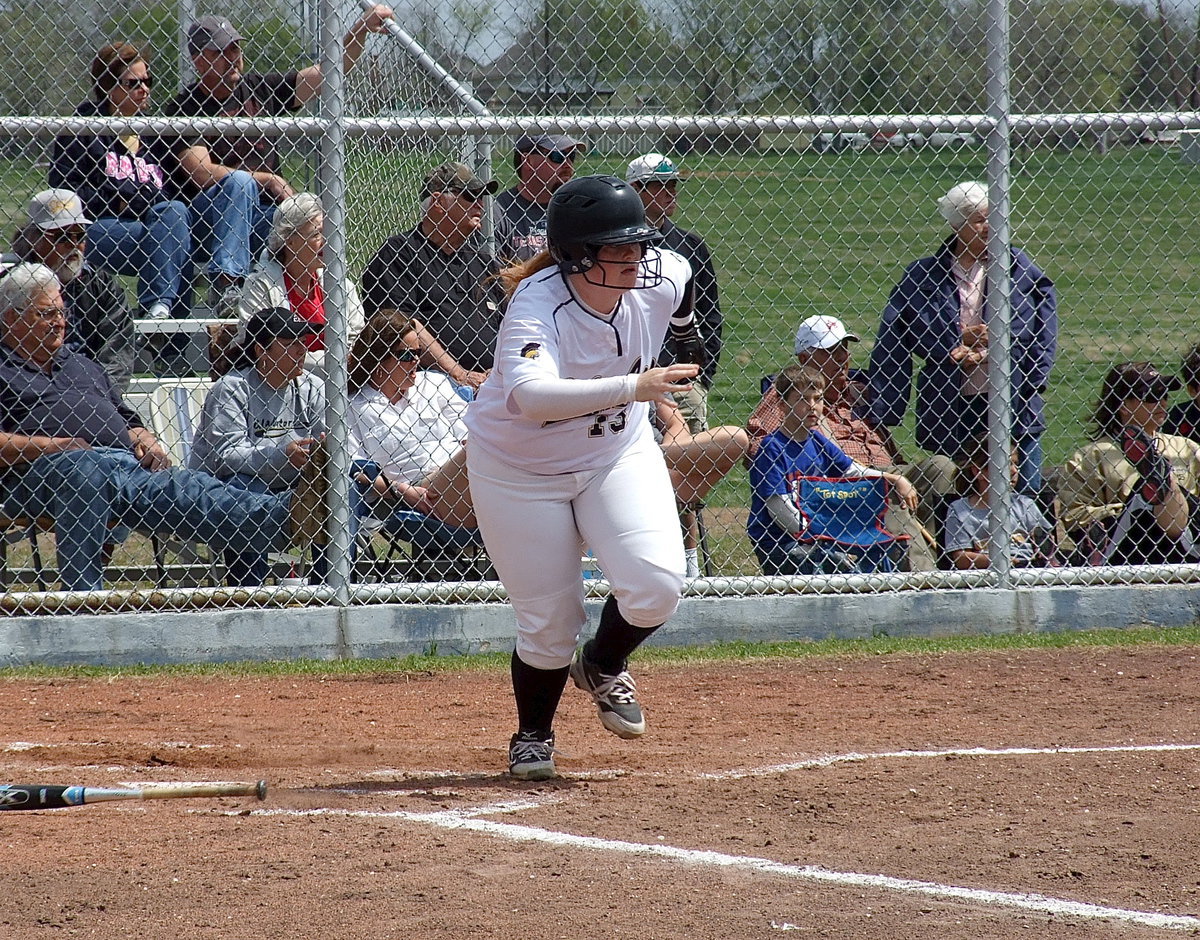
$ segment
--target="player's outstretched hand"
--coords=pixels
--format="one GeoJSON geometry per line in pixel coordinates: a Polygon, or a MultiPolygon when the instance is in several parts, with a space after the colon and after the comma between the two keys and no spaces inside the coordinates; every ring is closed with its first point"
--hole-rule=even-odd
{"type": "Polygon", "coordinates": [[[699,371],[699,365],[685,363],[677,363],[669,366],[653,368],[642,373],[637,380],[635,397],[636,401],[651,401],[671,404],[674,400],[670,397],[673,393],[689,391],[692,387],[689,380],[695,377],[699,371]]]}

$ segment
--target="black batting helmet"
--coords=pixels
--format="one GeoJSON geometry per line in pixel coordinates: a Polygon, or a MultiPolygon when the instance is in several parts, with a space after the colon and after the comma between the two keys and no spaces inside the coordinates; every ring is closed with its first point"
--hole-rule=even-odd
{"type": "Polygon", "coordinates": [[[614,176],[596,175],[575,178],[559,187],[552,196],[547,209],[547,237],[550,252],[564,274],[583,273],[596,264],[595,250],[602,246],[655,243],[662,240],[662,232],[647,223],[641,198],[635,189],[624,181],[614,176]]]}

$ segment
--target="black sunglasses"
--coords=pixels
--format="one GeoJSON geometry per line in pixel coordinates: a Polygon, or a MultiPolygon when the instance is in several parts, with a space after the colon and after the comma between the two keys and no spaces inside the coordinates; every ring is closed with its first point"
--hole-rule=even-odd
{"type": "Polygon", "coordinates": [[[393,355],[396,360],[401,363],[412,363],[417,361],[419,357],[419,351],[406,347],[400,350],[396,350],[393,355]]]}
{"type": "Polygon", "coordinates": [[[154,81],[152,77],[149,76],[145,77],[138,77],[118,80],[117,84],[122,88],[128,90],[134,90],[142,86],[149,88],[153,87],[154,81]]]}
{"type": "Polygon", "coordinates": [[[565,162],[574,163],[576,159],[577,154],[576,150],[565,151],[557,150],[551,151],[542,151],[543,155],[551,162],[560,165],[565,162]]]}
{"type": "Polygon", "coordinates": [[[66,228],[58,230],[56,233],[46,233],[46,237],[50,240],[51,244],[58,245],[83,242],[87,238],[86,230],[78,230],[66,228]]]}

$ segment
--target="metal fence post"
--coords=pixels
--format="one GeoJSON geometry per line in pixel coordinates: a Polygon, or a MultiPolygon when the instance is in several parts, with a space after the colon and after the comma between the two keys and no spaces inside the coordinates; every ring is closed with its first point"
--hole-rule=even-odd
{"type": "Polygon", "coordinates": [[[317,186],[325,211],[325,260],[324,283],[327,315],[325,364],[326,378],[326,423],[328,428],[329,520],[328,577],[337,605],[348,605],[351,574],[351,524],[349,504],[349,447],[347,418],[347,365],[348,344],[346,232],[346,174],[344,119],[344,79],[342,57],[343,18],[338,0],[322,0],[322,36],[320,115],[323,121],[317,186]]]}
{"type": "Polygon", "coordinates": [[[1013,495],[1009,471],[1012,445],[1011,368],[1011,264],[1009,216],[1010,212],[1010,41],[1008,0],[989,0],[987,7],[986,93],[988,113],[992,120],[987,141],[987,179],[989,195],[989,225],[987,282],[988,340],[989,503],[989,558],[1000,587],[1010,587],[1012,527],[1008,510],[1013,495]]]}

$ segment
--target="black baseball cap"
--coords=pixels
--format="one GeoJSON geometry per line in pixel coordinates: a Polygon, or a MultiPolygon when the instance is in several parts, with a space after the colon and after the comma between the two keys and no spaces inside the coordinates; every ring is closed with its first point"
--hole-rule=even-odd
{"type": "Polygon", "coordinates": [[[319,333],[321,327],[306,320],[286,308],[266,308],[252,315],[246,326],[246,348],[251,351],[256,344],[265,346],[275,339],[306,339],[319,333]]]}
{"type": "Polygon", "coordinates": [[[1135,399],[1154,402],[1163,401],[1173,392],[1181,388],[1183,383],[1178,377],[1165,375],[1149,363],[1142,362],[1124,364],[1115,368],[1110,378],[1113,397],[1119,400],[1135,399]]]}

